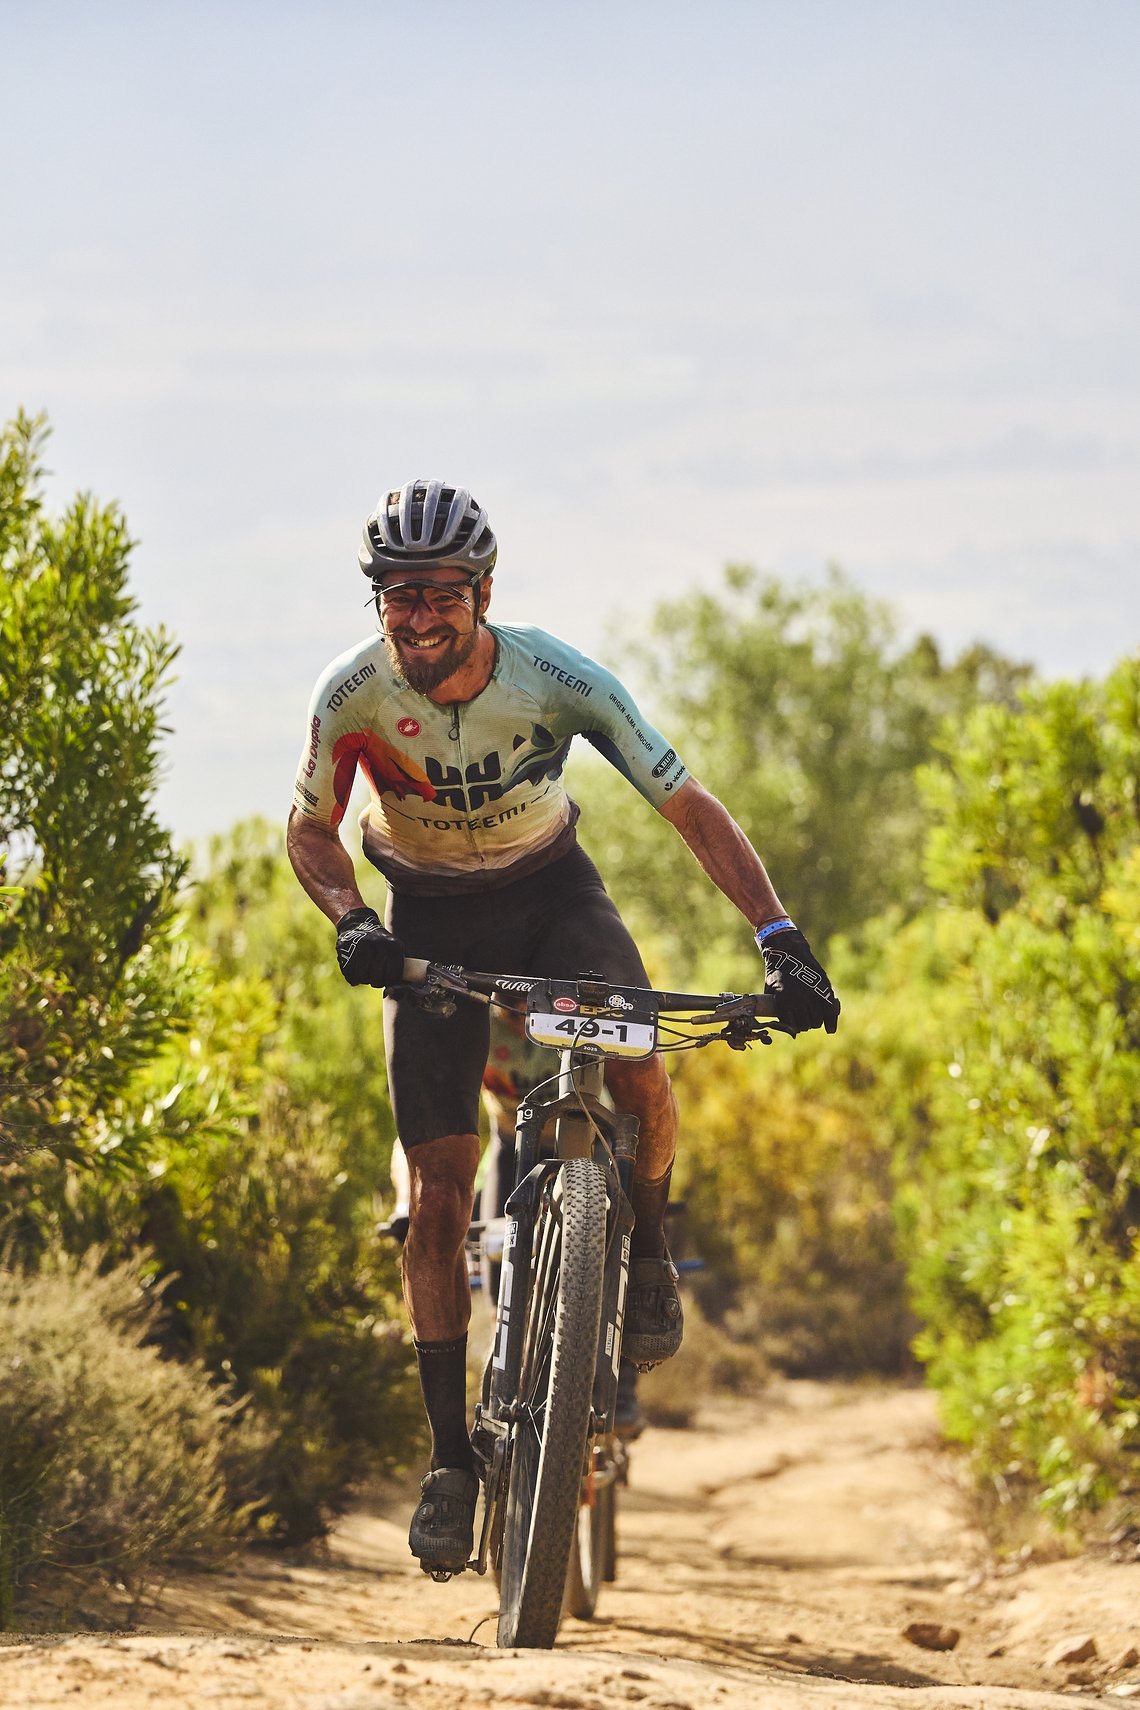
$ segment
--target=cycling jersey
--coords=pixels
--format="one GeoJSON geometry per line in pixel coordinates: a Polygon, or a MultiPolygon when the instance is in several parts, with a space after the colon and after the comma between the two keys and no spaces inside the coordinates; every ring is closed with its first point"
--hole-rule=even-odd
{"type": "Polygon", "coordinates": [[[622,684],[600,665],[538,628],[490,626],[497,654],[488,685],[471,701],[440,706],[410,688],[389,661],[383,638],[375,635],[335,660],[316,685],[293,801],[300,813],[331,829],[341,822],[359,765],[372,797],[361,818],[364,852],[396,889],[411,894],[449,894],[501,885],[549,863],[574,845],[577,808],[567,794],[561,777],[573,735],[581,734],[659,808],[689,775],[672,746],[644,719],[622,684]]]}

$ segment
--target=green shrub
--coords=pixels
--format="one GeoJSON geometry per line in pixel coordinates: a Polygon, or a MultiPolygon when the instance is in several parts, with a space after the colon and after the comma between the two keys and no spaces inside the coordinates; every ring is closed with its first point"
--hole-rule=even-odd
{"type": "Polygon", "coordinates": [[[782,1039],[742,1056],[719,1049],[677,1059],[675,1079],[682,1120],[675,1182],[687,1204],[693,1244],[709,1268],[693,1284],[706,1311],[784,1371],[801,1374],[897,1372],[909,1366],[908,1344],[913,1331],[892,1210],[892,1112],[883,1088],[873,1085],[879,1066],[869,1018],[847,1024],[837,1040],[782,1039]]]}
{"type": "Polygon", "coordinates": [[[857,949],[842,939],[832,943],[829,962],[845,1006],[837,1035],[811,1034],[738,1055],[718,1048],[680,1057],[674,1062],[681,1122],[675,1183],[689,1205],[692,1242],[709,1267],[693,1281],[706,1312],[784,1371],[811,1375],[912,1372],[910,1345],[917,1326],[907,1293],[905,1269],[916,1219],[917,1165],[941,1122],[947,1064],[958,1050],[971,996],[962,972],[978,927],[960,912],[941,909],[904,924],[896,914],[871,924],[857,949]]]}
{"type": "Polygon", "coordinates": [[[369,1475],[406,1467],[427,1440],[410,1337],[404,1327],[396,1250],[376,1234],[371,1198],[346,1167],[344,1144],[323,1125],[320,1109],[302,1113],[270,1095],[258,1116],[220,1148],[173,1157],[142,1198],[141,1232],[175,1282],[169,1293],[173,1334],[212,1368],[232,1378],[239,1393],[248,1394],[268,1437],[257,1471],[262,1533],[297,1544],[321,1534],[352,1488],[369,1475]]]}
{"type": "Polygon", "coordinates": [[[137,1595],[166,1563],[215,1561],[244,1533],[248,1519],[242,1500],[259,1440],[198,1363],[184,1364],[164,1359],[151,1343],[161,1308],[143,1285],[139,1260],[99,1275],[95,1253],[77,1263],[50,1259],[36,1275],[0,1268],[0,1626],[9,1627],[24,1595],[67,1567],[109,1570],[137,1595]]]}
{"type": "Polygon", "coordinates": [[[386,1188],[391,1117],[375,1081],[383,1078],[382,1052],[367,1053],[365,1000],[378,1029],[379,994],[347,988],[331,953],[331,938],[286,866],[279,834],[255,823],[218,842],[186,936],[194,1003],[190,1023],[135,1077],[131,1101],[148,1136],[144,1167],[115,1177],[41,1154],[28,1163],[19,1204],[21,1226],[34,1225],[75,1254],[95,1246],[116,1257],[145,1248],[159,1278],[176,1278],[166,1293],[165,1346],[198,1359],[250,1401],[267,1439],[255,1474],[260,1535],[296,1544],[320,1535],[356,1481],[409,1463],[423,1448],[425,1430],[410,1339],[404,1329],[396,1248],[376,1236],[377,1192],[386,1188]],[[336,1091],[336,1105],[321,1102],[324,1090],[336,1091]],[[355,1022],[342,1001],[356,999],[355,1022]]]}
{"type": "Polygon", "coordinates": [[[8,1191],[19,1190],[19,1164],[40,1148],[106,1169],[126,1165],[148,1139],[143,1123],[124,1121],[132,1077],[187,1016],[189,1002],[172,924],[183,867],[152,807],[161,764],[162,701],[176,649],[166,632],[140,627],[127,579],[132,542],[119,510],[80,495],[57,520],[43,511],[40,459],[44,426],[21,415],[0,430],[0,702],[5,710],[0,745],[0,880],[10,889],[0,913],[0,1082],[7,1093],[0,1128],[0,1157],[8,1165],[0,1191],[0,1220],[8,1191]]]}
{"type": "MultiPolygon", "coordinates": [[[[718,586],[661,604],[616,644],[632,689],[644,686],[643,711],[658,722],[696,776],[723,801],[764,858],[786,905],[819,950],[834,933],[853,930],[888,908],[916,909],[923,901],[921,861],[927,821],[915,781],[915,767],[931,757],[942,717],[986,701],[1008,702],[1029,671],[978,644],[949,661],[928,635],[902,647],[893,613],[834,570],[822,585],[790,583],[733,565],[718,586]]],[[[628,785],[611,767],[574,760],[572,792],[582,805],[582,836],[638,938],[647,930],[668,948],[671,985],[699,970],[716,988],[751,978],[755,953],[737,911],[715,890],[666,821],[633,801],[628,785]]]]}
{"type": "MultiPolygon", "coordinates": [[[[293,1541],[316,1535],[356,1477],[410,1459],[422,1434],[410,1343],[395,1321],[399,1292],[395,1256],[376,1242],[374,1195],[385,1182],[393,1129],[384,1086],[378,994],[351,992],[336,969],[331,929],[302,893],[284,858],[280,832],[255,824],[216,844],[199,890],[186,894],[185,867],[152,809],[161,758],[162,696],[176,650],[165,633],[140,628],[128,583],[131,542],[119,511],[79,497],[57,521],[46,516],[41,495],[42,426],[21,416],[0,431],[0,691],[7,713],[0,753],[0,1082],[8,1093],[0,1121],[0,1245],[30,1270],[56,1248],[76,1256],[97,1247],[103,1266],[144,1253],[156,1285],[170,1281],[161,1332],[165,1351],[200,1360],[265,1423],[265,1450],[256,1473],[261,1530],[293,1541]]],[[[11,1580],[32,1548],[10,1536],[11,1580]]],[[[39,1482],[26,1491],[32,1538],[39,1482]]],[[[124,1486],[124,1529],[132,1498],[124,1486]]]]}
{"type": "Polygon", "coordinates": [[[1059,683],[1027,692],[1020,709],[979,712],[953,737],[950,768],[929,776],[926,788],[941,821],[928,857],[931,880],[973,925],[972,950],[963,970],[970,998],[941,1082],[940,1117],[924,1149],[911,1158],[910,1242],[913,1295],[925,1324],[917,1347],[940,1391],[950,1433],[969,1445],[982,1479],[1034,1498],[1063,1525],[1131,1487],[1129,1468],[1140,1445],[1140,821],[1140,661],[1125,661],[1103,685],[1059,683]]]}
{"type": "Polygon", "coordinates": [[[185,1343],[216,1369],[230,1373],[270,1428],[273,1442],[261,1469],[266,1528],[294,1544],[319,1534],[359,1479],[407,1466],[426,1445],[426,1428],[401,1297],[397,1248],[376,1236],[380,1196],[386,1193],[394,1126],[386,1092],[379,992],[349,988],[336,965],[332,928],[302,891],[286,859],[281,828],[250,820],[213,842],[190,899],[188,935],[212,971],[214,989],[189,1042],[183,1132],[158,1160],[143,1199],[142,1236],[180,1280],[171,1299],[185,1343]],[[203,1140],[214,1096],[231,1097],[235,1085],[246,1089],[247,1110],[216,1139],[203,1140]],[[195,1063],[222,1070],[221,1082],[191,1088],[195,1063]]]}
{"type": "MultiPolygon", "coordinates": [[[[378,1236],[370,1183],[325,1111],[297,1110],[281,1085],[264,1077],[236,1045],[240,1030],[229,1007],[250,1022],[257,1007],[245,991],[223,982],[214,990],[216,1008],[179,1048],[187,1053],[180,1067],[168,1058],[159,1080],[182,1088],[166,1112],[171,1130],[143,1180],[115,1182],[73,1170],[65,1187],[49,1186],[55,1226],[71,1251],[83,1251],[94,1244],[123,1255],[143,1246],[158,1278],[170,1278],[161,1333],[167,1350],[195,1358],[249,1399],[266,1438],[254,1475],[261,1535],[296,1544],[320,1535],[355,1483],[371,1475],[407,1465],[424,1444],[424,1427],[410,1339],[403,1326],[397,1250],[378,1236]],[[192,1064],[211,1065],[195,1079],[192,1064]]],[[[256,1055],[263,1047],[253,1026],[244,1043],[256,1055]]]]}
{"type": "MultiPolygon", "coordinates": [[[[283,826],[252,818],[211,839],[204,858],[195,864],[194,882],[186,897],[189,940],[204,953],[215,979],[253,983],[273,1023],[260,1058],[298,1109],[318,1109],[344,1145],[355,1176],[369,1191],[386,1180],[395,1128],[389,1105],[382,1037],[382,1006],[376,989],[349,987],[335,960],[335,930],[301,888],[285,854],[283,826]]],[[[383,911],[383,883],[371,868],[361,879],[365,895],[383,911]]]]}

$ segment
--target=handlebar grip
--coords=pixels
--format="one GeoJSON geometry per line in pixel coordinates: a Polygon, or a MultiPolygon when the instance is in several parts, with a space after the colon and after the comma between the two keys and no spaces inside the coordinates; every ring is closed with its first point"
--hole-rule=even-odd
{"type": "Polygon", "coordinates": [[[429,963],[425,958],[405,958],[403,966],[403,982],[410,985],[422,985],[426,979],[429,963]]]}

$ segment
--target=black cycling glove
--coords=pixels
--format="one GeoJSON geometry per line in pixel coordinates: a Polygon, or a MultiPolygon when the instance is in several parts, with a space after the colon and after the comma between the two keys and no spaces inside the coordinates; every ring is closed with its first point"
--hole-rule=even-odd
{"type": "Polygon", "coordinates": [[[350,985],[368,985],[380,987],[396,984],[402,980],[405,952],[403,947],[382,924],[376,912],[371,907],[357,907],[344,914],[337,923],[336,955],[342,974],[350,985]]]}
{"type": "Polygon", "coordinates": [[[826,973],[813,955],[805,936],[789,920],[758,929],[757,942],[765,961],[765,992],[779,999],[780,1019],[797,1033],[823,1026],[830,1035],[836,1031],[841,1006],[826,973]]]}

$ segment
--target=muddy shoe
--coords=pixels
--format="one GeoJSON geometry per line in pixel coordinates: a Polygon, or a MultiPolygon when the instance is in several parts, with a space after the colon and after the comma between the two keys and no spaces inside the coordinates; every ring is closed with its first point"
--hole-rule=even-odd
{"type": "Polygon", "coordinates": [[[413,1515],[409,1535],[410,1552],[418,1558],[425,1572],[458,1573],[465,1568],[473,1550],[474,1520],[480,1482],[474,1472],[461,1468],[432,1470],[421,1482],[421,1500],[413,1515]]]}
{"type": "Polygon", "coordinates": [[[671,1358],[680,1348],[683,1337],[683,1313],[677,1289],[678,1273],[667,1253],[662,1259],[635,1259],[631,1260],[621,1355],[639,1368],[646,1368],[671,1358]]]}

